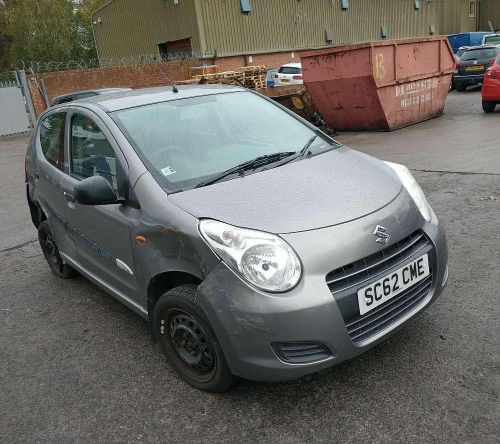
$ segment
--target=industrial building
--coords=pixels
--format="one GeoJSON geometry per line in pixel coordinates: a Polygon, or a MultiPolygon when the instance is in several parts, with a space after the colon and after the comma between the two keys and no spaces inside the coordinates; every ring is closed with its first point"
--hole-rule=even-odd
{"type": "Polygon", "coordinates": [[[245,58],[244,64],[294,59],[296,51],[374,40],[436,35],[481,30],[500,29],[500,0],[112,0],[93,13],[93,28],[99,57],[102,63],[114,58],[124,58],[155,54],[164,57],[172,57],[180,53],[206,58],[216,58],[218,64],[223,64],[224,59],[235,57],[245,58]]]}

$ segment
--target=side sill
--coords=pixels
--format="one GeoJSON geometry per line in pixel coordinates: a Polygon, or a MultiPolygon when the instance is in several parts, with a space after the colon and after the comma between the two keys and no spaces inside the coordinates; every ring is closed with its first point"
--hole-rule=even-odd
{"type": "Polygon", "coordinates": [[[60,251],[61,255],[66,262],[91,281],[100,287],[109,294],[140,315],[145,319],[148,320],[149,318],[147,310],[127,296],[117,290],[113,287],[108,284],[103,280],[92,273],[85,269],[76,261],[64,253],[60,251]]]}

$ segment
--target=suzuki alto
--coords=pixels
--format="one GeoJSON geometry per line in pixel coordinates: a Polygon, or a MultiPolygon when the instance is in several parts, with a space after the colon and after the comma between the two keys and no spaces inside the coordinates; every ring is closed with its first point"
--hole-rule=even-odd
{"type": "Polygon", "coordinates": [[[429,306],[441,293],[448,278],[447,249],[443,229],[412,174],[402,165],[382,161],[341,145],[295,114],[259,94],[239,87],[207,85],[125,91],[92,97],[53,107],[41,115],[26,154],[26,182],[28,203],[45,259],[53,273],[61,278],[71,278],[77,271],[146,319],[153,337],[173,368],[187,383],[206,391],[226,391],[238,377],[262,381],[289,380],[333,366],[371,349],[429,306]]]}

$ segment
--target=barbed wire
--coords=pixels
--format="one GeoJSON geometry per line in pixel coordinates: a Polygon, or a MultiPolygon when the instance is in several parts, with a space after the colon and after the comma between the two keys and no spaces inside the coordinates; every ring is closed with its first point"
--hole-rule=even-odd
{"type": "Polygon", "coordinates": [[[126,57],[116,57],[108,59],[86,59],[62,61],[19,61],[12,65],[12,69],[39,72],[59,71],[85,69],[89,69],[105,67],[141,65],[148,64],[202,59],[202,54],[180,53],[167,54],[169,55],[149,54],[126,57]]]}
{"type": "Polygon", "coordinates": [[[0,87],[2,87],[17,86],[17,82],[16,75],[14,71],[7,71],[9,72],[4,72],[0,73],[0,87]]]}

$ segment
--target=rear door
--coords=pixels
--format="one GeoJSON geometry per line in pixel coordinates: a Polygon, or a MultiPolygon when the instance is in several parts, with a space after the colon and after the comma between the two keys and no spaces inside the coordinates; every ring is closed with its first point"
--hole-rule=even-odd
{"type": "Polygon", "coordinates": [[[74,256],[73,244],[70,239],[66,230],[65,217],[66,200],[61,185],[65,163],[65,124],[67,116],[66,110],[62,109],[51,113],[42,118],[37,128],[34,141],[36,153],[36,160],[33,171],[34,183],[38,200],[47,218],[54,238],[60,252],[70,256],[74,256]]]}
{"type": "Polygon", "coordinates": [[[130,301],[137,299],[137,287],[132,250],[129,224],[131,212],[136,210],[124,204],[117,204],[94,206],[81,205],[74,200],[74,188],[81,180],[98,174],[108,180],[119,197],[123,197],[128,174],[128,167],[124,156],[104,123],[93,113],[87,110],[76,108],[68,112],[67,129],[67,141],[68,171],[62,179],[61,186],[66,196],[66,217],[68,224],[68,231],[75,245],[77,263],[120,296],[130,301]]]}

